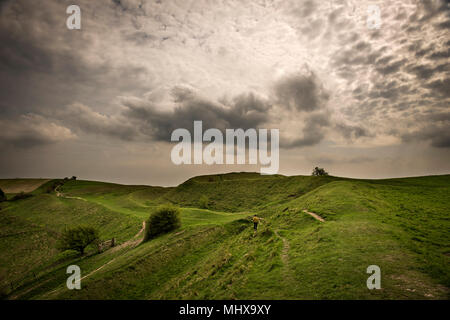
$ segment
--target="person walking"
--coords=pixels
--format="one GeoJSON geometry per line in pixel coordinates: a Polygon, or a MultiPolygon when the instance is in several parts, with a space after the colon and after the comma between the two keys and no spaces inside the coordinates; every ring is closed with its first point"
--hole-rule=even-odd
{"type": "Polygon", "coordinates": [[[257,230],[258,224],[262,219],[263,221],[263,219],[255,215],[254,215],[252,219],[252,220],[254,224],[254,232],[258,231],[257,230]]]}

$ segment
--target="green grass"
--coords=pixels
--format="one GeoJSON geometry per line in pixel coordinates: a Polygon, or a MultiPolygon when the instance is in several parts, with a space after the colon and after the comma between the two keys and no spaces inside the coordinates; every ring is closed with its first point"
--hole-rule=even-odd
{"type": "Polygon", "coordinates": [[[0,204],[0,281],[7,298],[17,299],[448,299],[450,283],[450,212],[450,175],[384,180],[361,180],[332,177],[306,177],[262,176],[250,173],[234,173],[193,178],[175,188],[121,185],[88,181],[68,181],[60,189],[64,196],[82,199],[64,198],[34,190],[32,198],[0,204]],[[135,247],[126,247],[81,257],[58,252],[54,247],[58,234],[66,225],[89,224],[99,228],[102,239],[116,237],[120,243],[132,238],[153,210],[162,203],[171,203],[180,207],[182,228],[135,247]],[[65,268],[71,264],[79,264],[83,276],[100,267],[105,266],[82,281],[82,290],[67,290],[65,268]],[[367,267],[373,264],[380,266],[382,290],[367,290],[367,267]],[[249,216],[256,213],[264,218],[257,233],[253,233],[249,216]],[[316,213],[326,220],[322,223],[304,213],[304,209],[316,213]],[[208,198],[208,209],[198,209],[202,195],[208,198]]]}

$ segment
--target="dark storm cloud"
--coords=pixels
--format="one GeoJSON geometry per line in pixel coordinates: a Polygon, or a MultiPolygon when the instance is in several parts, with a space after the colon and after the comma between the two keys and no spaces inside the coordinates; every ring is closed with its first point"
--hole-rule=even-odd
{"type": "Polygon", "coordinates": [[[425,87],[430,89],[433,93],[439,96],[446,98],[450,98],[450,78],[445,78],[447,79],[438,79],[430,82],[425,85],[425,87]]]}
{"type": "MultiPolygon", "coordinates": [[[[275,85],[274,96],[267,99],[258,96],[253,93],[247,93],[236,96],[228,100],[213,101],[200,95],[190,87],[182,86],[177,86],[171,89],[171,94],[175,107],[169,111],[159,107],[155,102],[131,97],[122,99],[123,111],[115,116],[102,115],[81,104],[71,106],[59,114],[65,119],[64,123],[76,132],[80,131],[93,134],[101,134],[125,140],[152,140],[169,142],[171,134],[175,129],[182,128],[193,130],[193,121],[202,120],[204,129],[217,128],[223,132],[227,129],[240,128],[246,130],[250,128],[259,128],[270,123],[273,103],[277,104],[283,110],[295,114],[301,111],[306,113],[304,120],[305,125],[298,138],[282,140],[281,145],[287,148],[309,146],[320,143],[324,138],[328,127],[333,127],[330,115],[325,106],[328,96],[317,77],[313,73],[306,75],[296,74],[280,79],[275,85]]],[[[364,132],[356,128],[346,127],[341,124],[337,132],[345,137],[352,138],[363,136],[364,132]]]]}
{"type": "Polygon", "coordinates": [[[101,132],[109,130],[111,135],[132,138],[134,129],[113,124],[107,124],[105,118],[102,124],[88,122],[96,120],[85,118],[83,122],[75,123],[77,107],[69,108],[63,106],[72,105],[74,101],[89,101],[101,105],[122,90],[142,92],[142,85],[138,79],[148,71],[143,67],[132,63],[117,66],[115,61],[99,54],[93,56],[89,51],[98,39],[99,26],[103,28],[102,21],[107,25],[105,18],[93,5],[89,11],[90,3],[83,3],[82,20],[82,30],[68,30],[65,25],[67,17],[66,10],[71,1],[3,1],[0,15],[0,88],[2,130],[8,130],[0,140],[1,145],[24,147],[44,145],[74,138],[71,130],[63,126],[64,122],[71,122],[75,131],[94,133],[98,124],[101,132]],[[94,20],[98,25],[92,24],[94,20]]]}
{"type": "Polygon", "coordinates": [[[397,80],[392,80],[388,82],[381,82],[375,83],[371,89],[366,96],[372,99],[376,99],[381,98],[386,99],[392,102],[396,102],[399,99],[406,96],[411,93],[410,91],[411,87],[406,84],[397,80]]]}
{"type": "Polygon", "coordinates": [[[76,132],[98,135],[103,135],[121,139],[127,141],[135,140],[139,136],[139,132],[132,122],[126,120],[116,116],[109,116],[96,112],[87,106],[77,103],[75,103],[55,112],[54,116],[60,119],[67,126],[76,132]]]}
{"type": "Polygon", "coordinates": [[[450,20],[448,20],[446,21],[438,24],[435,26],[439,29],[450,29],[450,20]]]}
{"type": "Polygon", "coordinates": [[[430,141],[432,146],[438,148],[450,148],[450,132],[449,128],[450,124],[448,121],[445,126],[433,126],[427,127],[421,130],[417,130],[410,133],[406,133],[402,135],[402,139],[406,142],[419,141],[430,141]]]}
{"type": "Polygon", "coordinates": [[[69,32],[65,26],[66,14],[57,14],[61,12],[65,13],[65,7],[62,3],[54,2],[44,6],[41,1],[34,1],[26,3],[22,1],[6,1],[5,8],[1,13],[0,26],[0,39],[2,43],[0,54],[1,71],[32,74],[39,73],[45,73],[49,74],[61,71],[70,76],[77,72],[84,72],[82,57],[73,48],[78,48],[90,45],[91,41],[80,33],[69,32]],[[61,41],[62,37],[66,37],[65,41],[61,41]],[[56,31],[59,36],[54,36],[56,31]]]}
{"type": "Polygon", "coordinates": [[[376,69],[380,74],[385,75],[395,73],[400,70],[401,67],[404,66],[407,61],[406,59],[400,59],[398,60],[393,62],[386,65],[381,65],[383,64],[379,61],[377,61],[377,65],[376,69]]]}
{"type": "Polygon", "coordinates": [[[450,112],[444,108],[443,109],[436,108],[435,110],[431,109],[424,113],[414,115],[412,121],[415,124],[408,130],[393,130],[394,134],[399,135],[404,142],[417,142],[426,141],[430,143],[430,145],[436,148],[450,148],[450,112]]]}
{"type": "Polygon", "coordinates": [[[309,112],[316,110],[321,109],[328,100],[329,99],[329,95],[319,82],[316,76],[312,73],[309,75],[293,75],[279,81],[275,86],[275,98],[280,105],[293,110],[309,112]]]}
{"type": "Polygon", "coordinates": [[[107,6],[100,10],[90,3],[83,3],[82,21],[82,30],[68,30],[65,25],[67,17],[66,10],[69,1],[4,1],[0,16],[0,84],[2,88],[0,92],[0,99],[9,109],[6,113],[40,112],[45,109],[56,109],[79,100],[95,100],[103,104],[122,90],[142,92],[144,87],[139,79],[141,74],[146,72],[145,68],[131,61],[124,65],[117,65],[118,62],[99,51],[92,53],[93,46],[97,43],[103,29],[108,23],[106,15],[107,6]]]}
{"type": "Polygon", "coordinates": [[[431,78],[436,75],[446,72],[446,71],[450,71],[450,64],[448,63],[442,63],[444,64],[434,65],[422,65],[424,64],[418,65],[416,64],[408,66],[405,70],[409,72],[416,75],[419,79],[426,80],[431,78]]]}
{"type": "Polygon", "coordinates": [[[347,50],[339,50],[333,57],[332,61],[334,66],[338,68],[342,68],[346,66],[365,65],[370,65],[376,63],[377,64],[383,64],[389,60],[390,60],[390,57],[383,58],[376,61],[382,54],[379,50],[371,50],[371,46],[368,42],[360,41],[347,50]]]}
{"type": "Polygon", "coordinates": [[[178,128],[185,128],[191,131],[194,120],[202,120],[204,129],[211,128],[217,128],[223,131],[228,128],[241,128],[245,130],[251,128],[257,128],[268,120],[268,116],[267,112],[270,107],[269,103],[251,93],[243,94],[236,97],[230,102],[224,104],[216,102],[200,97],[195,93],[185,88],[173,88],[172,93],[175,101],[177,105],[173,111],[160,111],[151,104],[139,103],[135,103],[132,101],[125,101],[124,104],[128,109],[124,112],[124,116],[141,123],[140,129],[144,134],[161,141],[169,141],[171,133],[178,128]]]}
{"type": "Polygon", "coordinates": [[[173,99],[177,106],[171,111],[162,110],[152,102],[134,98],[123,98],[124,111],[114,116],[103,115],[94,111],[89,107],[79,104],[71,105],[57,115],[61,118],[64,124],[76,131],[92,134],[99,134],[129,141],[133,140],[144,141],[157,141],[170,142],[171,133],[176,129],[181,128],[192,130],[194,120],[202,120],[204,129],[217,128],[223,131],[228,128],[241,128],[245,130],[249,128],[257,128],[268,120],[267,110],[271,107],[268,102],[251,93],[239,95],[227,104],[211,101],[201,97],[188,88],[175,87],[172,91],[173,99]]]}
{"type": "Polygon", "coordinates": [[[416,9],[408,18],[408,25],[412,25],[413,31],[417,31],[418,28],[425,23],[426,23],[442,14],[448,13],[448,5],[446,0],[424,0],[420,1],[417,1],[416,5],[416,9]]]}
{"type": "Polygon", "coordinates": [[[427,58],[429,59],[436,60],[445,59],[449,59],[450,57],[450,48],[447,49],[447,50],[435,52],[428,56],[427,58]]]}
{"type": "Polygon", "coordinates": [[[315,114],[311,114],[306,117],[305,120],[306,125],[304,127],[302,131],[301,137],[294,139],[280,142],[280,146],[286,148],[303,147],[316,145],[320,143],[325,137],[326,130],[330,125],[330,118],[328,114],[323,113],[315,114]]]}

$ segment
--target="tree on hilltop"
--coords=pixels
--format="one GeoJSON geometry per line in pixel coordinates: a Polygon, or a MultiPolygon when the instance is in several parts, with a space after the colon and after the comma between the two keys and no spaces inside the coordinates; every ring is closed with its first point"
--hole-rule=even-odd
{"type": "Polygon", "coordinates": [[[328,174],[323,168],[315,167],[312,173],[313,176],[328,176],[328,174]]]}

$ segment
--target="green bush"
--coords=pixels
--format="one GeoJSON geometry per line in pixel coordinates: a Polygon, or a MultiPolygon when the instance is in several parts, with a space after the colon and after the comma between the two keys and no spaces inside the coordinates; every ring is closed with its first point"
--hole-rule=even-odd
{"type": "Polygon", "coordinates": [[[87,226],[79,226],[67,229],[62,233],[62,234],[58,244],[58,248],[63,251],[68,250],[74,250],[78,252],[82,255],[84,254],[84,251],[87,246],[92,243],[99,240],[98,232],[95,228],[87,226]]]}
{"type": "Polygon", "coordinates": [[[56,179],[47,184],[45,192],[47,193],[51,193],[54,192],[56,188],[62,186],[64,183],[64,179],[56,179]]]}
{"type": "Polygon", "coordinates": [[[6,196],[2,190],[0,188],[0,202],[5,201],[6,201],[6,196]]]}
{"type": "Polygon", "coordinates": [[[173,206],[165,205],[160,207],[151,214],[146,224],[145,234],[144,237],[144,241],[152,239],[162,234],[167,233],[180,227],[181,225],[180,217],[180,212],[179,208],[173,206]]]}
{"type": "Polygon", "coordinates": [[[202,195],[199,200],[199,204],[200,208],[207,209],[208,209],[209,205],[209,200],[207,196],[203,195],[202,195]]]}

